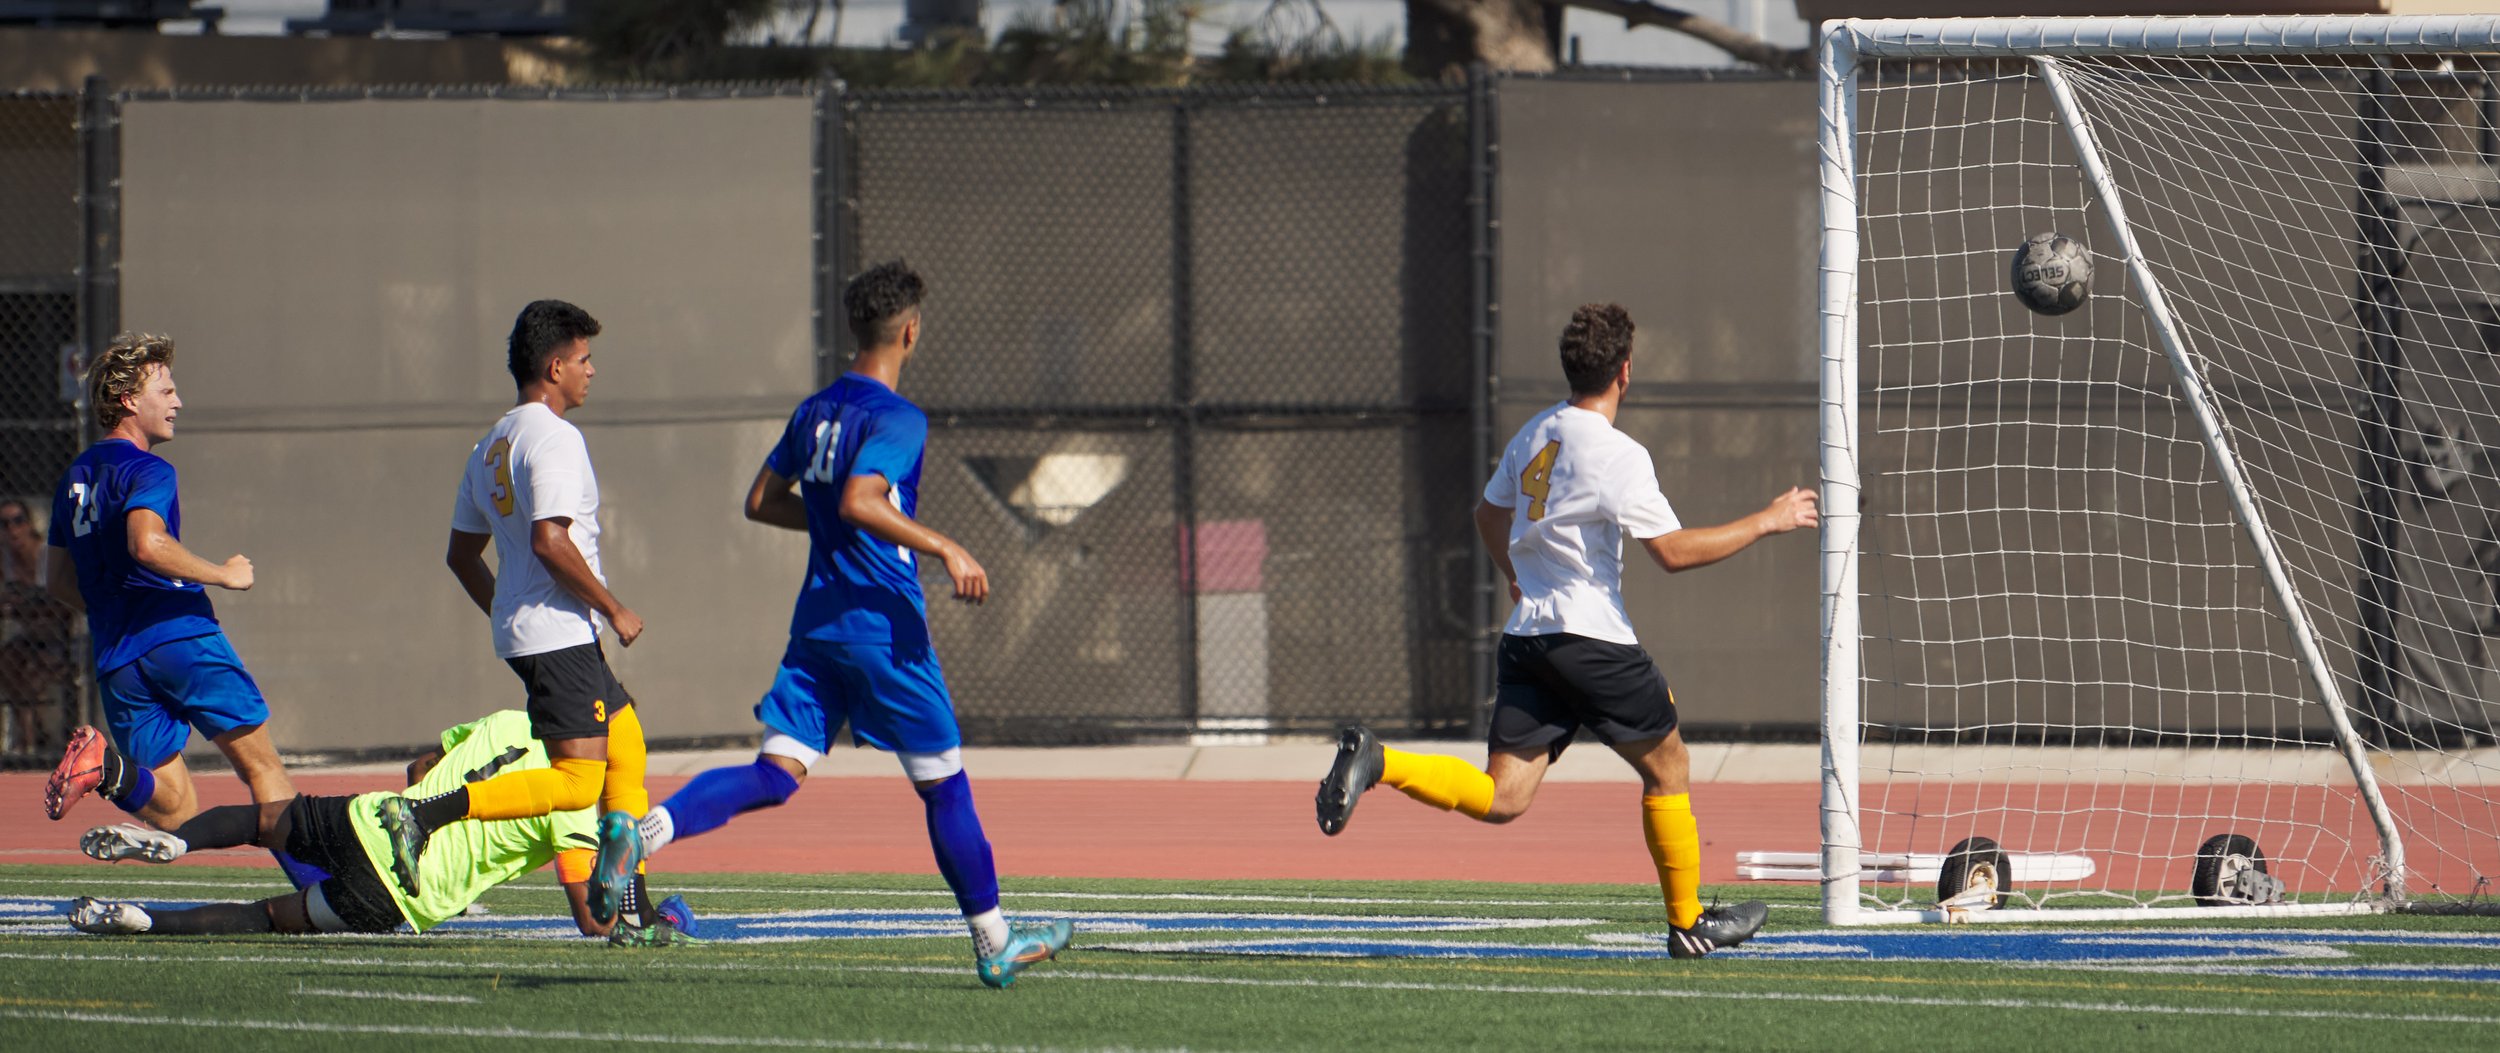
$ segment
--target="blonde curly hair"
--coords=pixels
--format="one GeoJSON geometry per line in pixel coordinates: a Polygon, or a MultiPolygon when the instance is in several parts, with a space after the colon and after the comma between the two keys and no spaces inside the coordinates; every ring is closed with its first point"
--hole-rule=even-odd
{"type": "Polygon", "coordinates": [[[132,413],[123,404],[123,400],[140,392],[148,366],[170,367],[175,348],[171,337],[153,334],[126,332],[115,336],[109,346],[90,363],[84,380],[95,422],[100,431],[110,432],[132,413]]]}

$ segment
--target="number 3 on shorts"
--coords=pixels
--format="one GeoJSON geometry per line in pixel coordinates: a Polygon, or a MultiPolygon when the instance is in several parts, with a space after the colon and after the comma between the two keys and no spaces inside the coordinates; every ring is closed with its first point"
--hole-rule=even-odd
{"type": "Polygon", "coordinates": [[[1551,473],[1560,448],[1559,439],[1547,443],[1531,460],[1521,475],[1519,489],[1531,498],[1527,510],[1527,515],[1530,521],[1539,521],[1546,515],[1551,473]]]}

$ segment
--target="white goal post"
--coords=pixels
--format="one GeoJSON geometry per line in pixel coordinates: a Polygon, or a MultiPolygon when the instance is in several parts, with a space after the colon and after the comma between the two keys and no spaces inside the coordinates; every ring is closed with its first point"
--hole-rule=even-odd
{"type": "Polygon", "coordinates": [[[2500,16],[1861,19],[1827,24],[1820,49],[1820,430],[1824,686],[1821,880],[1831,924],[2355,913],[2482,898],[2500,872],[2500,146],[2500,16]],[[2051,231],[2090,247],[2091,297],[2069,315],[2034,314],[2009,292],[2016,247],[2051,231]],[[1942,859],[1956,884],[1922,888],[1872,860],[1942,859]],[[1996,852],[2091,861],[2022,882],[1996,852]]]}

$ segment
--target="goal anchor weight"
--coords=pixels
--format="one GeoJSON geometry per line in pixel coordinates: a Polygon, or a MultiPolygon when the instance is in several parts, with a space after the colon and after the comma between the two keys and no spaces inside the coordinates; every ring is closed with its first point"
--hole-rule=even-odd
{"type": "Polygon", "coordinates": [[[2198,849],[2191,887],[2199,905],[2209,907],[2276,904],[2285,900],[2286,883],[2268,872],[2265,855],[2253,839],[2236,833],[2224,833],[2208,838],[2198,849]]]}

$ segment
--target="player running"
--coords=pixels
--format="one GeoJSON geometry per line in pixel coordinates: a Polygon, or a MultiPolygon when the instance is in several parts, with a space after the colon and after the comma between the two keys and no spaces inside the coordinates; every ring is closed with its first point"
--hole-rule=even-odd
{"type": "Polygon", "coordinates": [[[1590,304],[1576,310],[1560,341],[1561,362],[1573,396],[1533,417],[1510,442],[1474,513],[1477,532],[1506,578],[1515,604],[1498,651],[1498,689],[1485,771],[1454,757],[1386,750],[1366,727],[1348,726],[1341,734],[1336,758],[1317,795],[1317,818],[1324,834],[1340,833],[1364,790],[1383,781],[1421,802],[1502,824],[1525,814],[1550,764],[1585,727],[1632,765],[1642,778],[1642,829],[1666,899],[1672,957],[1698,957],[1753,936],[1768,914],[1760,901],[1703,910],[1698,897],[1699,838],[1688,795],[1688,756],[1672,691],[1636,638],[1621,599],[1622,537],[1629,533],[1669,573],[1717,563],[1765,536],[1817,525],[1816,497],[1793,487],[1761,511],[1718,527],[1684,528],[1660,491],[1649,452],[1613,425],[1630,376],[1633,322],[1618,304],[1590,304]]]}
{"type": "MultiPolygon", "coordinates": [[[[423,861],[425,894],[411,895],[381,875],[392,865],[393,843],[375,817],[386,792],[356,796],[302,796],[286,808],[270,833],[258,833],[249,805],[207,809],[171,834],[130,824],[90,829],[81,839],[81,850],[99,860],[173,861],[189,851],[254,843],[277,846],[329,870],[331,877],[309,888],[254,903],[219,903],[184,909],[150,909],[136,903],[80,898],[69,912],[72,926],[89,933],[176,935],[337,932],[388,933],[406,925],[421,933],[461,913],[484,892],[554,861],[580,932],[635,946],[665,946],[688,941],[671,921],[645,916],[642,924],[599,921],[588,912],[586,878],[593,860],[595,815],[585,808],[526,818],[459,825],[435,838],[423,861]]],[[[511,771],[545,770],[549,760],[524,711],[506,710],[442,732],[439,751],[410,764],[411,795],[430,796],[511,771]]]]}
{"type": "Polygon", "coordinates": [[[859,744],[895,752],[922,800],[936,861],[970,927],[979,978],[992,987],[1007,987],[1024,968],[1060,952],[1072,934],[1067,921],[1010,926],[1001,912],[994,864],[961,763],[959,728],[929,634],[914,552],[942,559],[957,600],[980,604],[990,591],[984,569],[960,544],[914,520],[928,424],[922,410],[896,393],[901,369],[921,344],[923,281],[899,260],[870,269],[850,281],[842,298],[860,351],[849,373],[802,403],[751,485],[744,508],[748,519],[810,535],[807,574],[796,603],[790,640],[774,683],[755,709],[768,734],[753,764],[707,770],[640,820],[614,811],[603,818],[590,902],[600,917],[613,910],[614,890],[649,852],[721,826],[738,813],[785,803],[846,721],[859,744]]]}
{"type": "Polygon", "coordinates": [[[599,636],[603,621],[630,647],[644,625],[606,586],[599,559],[599,489],[583,436],[564,416],[586,403],[595,371],[589,342],[602,328],[584,309],[559,300],[539,300],[522,309],[508,338],[507,366],[518,387],[518,403],[494,424],[469,455],[453,509],[446,562],[476,605],[490,616],[496,650],[525,684],[532,733],[552,756],[548,767],[510,772],[472,785],[454,783],[439,794],[416,800],[393,796],[378,801],[379,823],[392,839],[391,873],[408,895],[423,896],[421,859],[429,839],[456,821],[528,818],[598,806],[640,815],[647,809],[644,738],[633,701],[606,664],[599,636]],[[491,538],[500,573],[482,558],[491,538]]]}
{"type": "MultiPolygon", "coordinates": [[[[296,791],[263,727],[271,715],[260,690],[222,633],[203,584],[242,592],[254,584],[254,565],[241,554],[214,564],[194,554],[180,542],[182,520],[175,468],[152,450],[173,440],[180,401],[171,371],[175,343],[161,335],[123,333],[90,364],[85,380],[95,423],[105,436],[78,456],[57,486],[49,532],[48,589],[56,599],[87,614],[98,688],[111,744],[93,727],[79,726],[46,786],[46,814],[56,821],[91,791],[142,820],[170,830],[199,812],[193,779],[181,755],[193,728],[217,746],[249,788],[264,831],[296,791]]],[[[292,859],[280,847],[272,853],[298,888],[327,876],[292,859]]]]}

